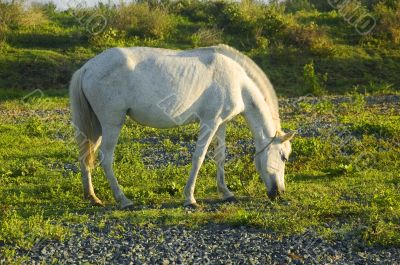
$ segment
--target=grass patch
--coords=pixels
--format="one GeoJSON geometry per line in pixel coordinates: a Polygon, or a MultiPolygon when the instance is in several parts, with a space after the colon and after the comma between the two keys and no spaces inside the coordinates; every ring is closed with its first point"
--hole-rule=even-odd
{"type": "Polygon", "coordinates": [[[94,182],[96,193],[108,206],[104,209],[89,207],[83,199],[77,160],[77,150],[69,120],[68,101],[65,92],[52,92],[24,101],[19,98],[21,92],[1,91],[0,109],[3,122],[0,126],[0,176],[2,183],[0,190],[0,245],[5,254],[11,256],[14,245],[27,250],[41,240],[62,240],[68,237],[74,224],[96,223],[100,226],[109,219],[126,220],[136,225],[182,225],[194,227],[211,224],[256,227],[272,231],[280,235],[291,235],[314,229],[322,236],[332,239],[349,238],[362,244],[377,244],[385,246],[399,246],[400,195],[399,190],[399,136],[400,125],[397,112],[393,110],[382,114],[378,108],[367,108],[360,96],[358,108],[352,108],[343,103],[338,109],[327,100],[321,100],[319,104],[304,103],[299,105],[302,111],[294,111],[290,106],[283,108],[285,119],[284,127],[297,128],[316,121],[313,113],[327,117],[333,113],[348,134],[335,134],[321,130],[314,136],[300,136],[294,139],[292,160],[287,166],[286,184],[288,189],[284,199],[271,203],[266,197],[266,191],[258,176],[252,163],[251,135],[241,116],[228,125],[228,152],[234,156],[226,165],[228,185],[241,200],[237,205],[226,205],[219,203],[215,182],[216,168],[213,161],[208,158],[201,169],[196,189],[196,196],[203,206],[202,210],[188,212],[181,206],[183,202],[182,191],[189,173],[191,145],[195,144],[198,126],[194,125],[168,130],[159,130],[143,127],[131,121],[124,126],[115,155],[115,172],[127,196],[133,199],[137,208],[133,211],[120,211],[115,208],[111,192],[101,169],[97,167],[94,172],[94,182]],[[248,141],[251,145],[244,151],[236,146],[239,141],[248,141]],[[346,145],[339,144],[346,139],[346,145]],[[158,160],[166,163],[155,164],[158,160]]]}

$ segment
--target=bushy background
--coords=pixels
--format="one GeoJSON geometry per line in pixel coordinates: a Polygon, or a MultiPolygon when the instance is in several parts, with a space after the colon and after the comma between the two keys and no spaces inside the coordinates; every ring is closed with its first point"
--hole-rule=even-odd
{"type": "Polygon", "coordinates": [[[377,1],[373,0],[353,1],[341,10],[332,8],[327,1],[301,0],[272,1],[268,4],[252,1],[233,2],[229,1],[169,0],[152,0],[121,4],[117,6],[101,4],[93,8],[78,7],[59,12],[54,4],[34,4],[28,8],[24,7],[24,0],[10,1],[0,0],[0,88],[12,89],[16,88],[29,89],[38,88],[43,89],[66,88],[72,73],[89,58],[109,47],[120,46],[149,46],[182,49],[226,43],[244,52],[256,61],[270,77],[280,95],[293,96],[311,93],[343,93],[351,91],[370,92],[379,92],[399,89],[400,49],[400,0],[377,1]],[[378,22],[370,34],[360,36],[352,24],[347,22],[343,14],[354,14],[353,21],[364,14],[370,14],[378,22]]]}

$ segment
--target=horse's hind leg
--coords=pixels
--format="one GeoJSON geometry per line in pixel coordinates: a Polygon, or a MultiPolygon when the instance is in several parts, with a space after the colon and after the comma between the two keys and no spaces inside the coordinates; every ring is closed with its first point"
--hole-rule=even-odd
{"type": "MultiPolygon", "coordinates": [[[[82,180],[84,193],[84,197],[85,199],[89,199],[92,205],[103,206],[104,206],[100,199],[96,196],[93,187],[92,183],[92,179],[90,170],[91,170],[89,165],[82,159],[81,160],[81,164],[82,180]]],[[[101,140],[101,137],[99,133],[97,136],[96,134],[96,141],[94,144],[94,153],[97,150],[101,140]]]]}
{"type": "Polygon", "coordinates": [[[80,130],[77,125],[74,125],[76,130],[76,134],[75,136],[78,144],[80,156],[79,158],[80,162],[81,174],[81,178],[83,186],[84,198],[90,200],[92,205],[96,205],[103,206],[101,200],[97,198],[93,189],[91,173],[92,165],[96,151],[100,143],[101,139],[101,129],[100,124],[95,123],[94,121],[91,133],[87,135],[80,130]]]}
{"type": "Polygon", "coordinates": [[[120,208],[126,208],[133,205],[133,202],[127,198],[121,189],[115,176],[113,170],[113,160],[114,152],[118,139],[119,135],[125,116],[118,122],[111,122],[113,123],[105,122],[101,122],[102,126],[102,142],[100,147],[103,157],[103,159],[101,163],[104,170],[115,199],[120,205],[120,208]]]}
{"type": "Polygon", "coordinates": [[[225,153],[226,149],[226,144],[225,140],[226,136],[226,124],[222,124],[218,129],[216,133],[217,143],[217,145],[215,149],[215,156],[214,156],[217,166],[217,178],[216,176],[217,184],[217,188],[220,193],[222,193],[222,199],[225,201],[233,201],[234,199],[234,195],[228,188],[225,181],[225,174],[224,167],[226,155],[225,153]]]}

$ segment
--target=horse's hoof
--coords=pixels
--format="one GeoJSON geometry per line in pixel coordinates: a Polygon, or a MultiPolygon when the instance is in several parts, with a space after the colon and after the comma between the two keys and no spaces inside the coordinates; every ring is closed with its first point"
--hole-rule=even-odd
{"type": "Polygon", "coordinates": [[[99,199],[97,197],[95,198],[90,198],[90,205],[92,206],[103,207],[105,206],[103,202],[99,199]]]}
{"type": "Polygon", "coordinates": [[[198,204],[196,203],[192,203],[190,204],[184,205],[185,209],[190,210],[195,210],[203,208],[198,204]]]}
{"type": "Polygon", "coordinates": [[[104,203],[100,201],[91,201],[90,204],[91,206],[98,207],[105,207],[104,203]]]}
{"type": "Polygon", "coordinates": [[[134,210],[134,205],[132,204],[133,205],[128,205],[123,207],[123,208],[120,209],[122,210],[129,211],[134,210]]]}
{"type": "Polygon", "coordinates": [[[231,197],[226,198],[221,201],[224,203],[238,203],[238,201],[235,196],[231,196],[231,197]]]}
{"type": "Polygon", "coordinates": [[[130,200],[128,200],[122,203],[121,204],[120,209],[123,210],[129,210],[133,209],[134,203],[130,200]]]}

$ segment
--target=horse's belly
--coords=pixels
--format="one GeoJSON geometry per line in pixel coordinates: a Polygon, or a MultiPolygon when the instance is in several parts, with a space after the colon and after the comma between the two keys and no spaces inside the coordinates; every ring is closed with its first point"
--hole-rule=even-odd
{"type": "Polygon", "coordinates": [[[209,90],[212,84],[212,72],[204,70],[200,71],[202,74],[201,78],[194,73],[188,74],[189,70],[182,74],[167,72],[172,70],[170,69],[154,67],[149,70],[145,71],[137,67],[134,72],[131,83],[132,90],[126,92],[131,95],[126,98],[126,105],[129,106],[128,115],[138,123],[156,128],[169,128],[191,123],[199,118],[193,113],[199,113],[199,107],[206,91],[209,90]]]}
{"type": "Polygon", "coordinates": [[[129,109],[127,113],[130,118],[142,125],[155,128],[171,128],[191,123],[198,121],[196,115],[190,115],[185,112],[179,115],[170,112],[170,110],[165,108],[161,105],[153,105],[155,106],[139,107],[134,107],[129,109]]]}

